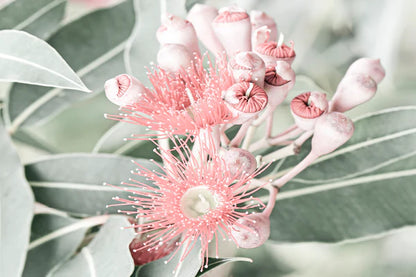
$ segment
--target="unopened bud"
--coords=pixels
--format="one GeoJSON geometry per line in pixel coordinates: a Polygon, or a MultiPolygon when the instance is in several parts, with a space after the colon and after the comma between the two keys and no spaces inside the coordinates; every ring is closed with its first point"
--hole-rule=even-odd
{"type": "Polygon", "coordinates": [[[229,88],[223,93],[223,98],[227,106],[233,114],[236,119],[232,122],[235,124],[241,124],[254,117],[255,116],[266,107],[268,101],[266,92],[262,88],[255,84],[250,82],[241,82],[233,85],[229,88]]]}
{"type": "Polygon", "coordinates": [[[220,9],[219,14],[212,23],[213,28],[216,34],[226,51],[229,56],[234,56],[236,53],[244,51],[251,51],[251,25],[249,16],[245,10],[235,7],[228,7],[220,9]]]}
{"type": "Polygon", "coordinates": [[[291,102],[291,111],[297,125],[300,129],[307,130],[313,130],[318,118],[322,116],[328,109],[328,102],[326,98],[326,94],[321,92],[314,91],[312,92],[306,92],[295,97],[291,102]]]}
{"type": "Polygon", "coordinates": [[[270,221],[268,216],[262,213],[256,214],[251,214],[242,218],[238,220],[231,229],[231,234],[237,243],[238,246],[242,248],[254,248],[258,247],[262,245],[266,242],[270,235],[270,221]]]}
{"type": "Polygon", "coordinates": [[[140,81],[133,77],[124,73],[113,78],[106,81],[104,87],[107,98],[113,103],[119,106],[123,106],[132,105],[139,102],[143,96],[148,90],[140,81]]]}
{"type": "Polygon", "coordinates": [[[130,252],[134,262],[136,266],[143,265],[162,258],[168,255],[174,251],[177,247],[176,243],[180,240],[178,239],[169,240],[164,243],[160,245],[146,247],[146,243],[147,239],[143,236],[139,235],[134,239],[133,239],[129,246],[130,252]]]}
{"type": "Polygon", "coordinates": [[[239,52],[235,57],[231,58],[230,63],[230,67],[231,67],[234,79],[236,82],[247,81],[256,83],[259,87],[264,87],[264,83],[265,71],[266,71],[264,62],[258,55],[253,52],[239,52]]]}
{"type": "Polygon", "coordinates": [[[274,20],[264,12],[256,10],[252,10],[250,13],[250,18],[253,32],[259,28],[265,26],[270,30],[270,40],[272,41],[276,41],[278,32],[277,26],[274,20]]]}
{"type": "Polygon", "coordinates": [[[312,151],[315,155],[320,156],[327,154],[332,152],[339,147],[349,140],[352,136],[354,132],[354,125],[352,121],[345,114],[337,112],[332,112],[327,114],[326,114],[317,120],[314,131],[314,135],[312,139],[312,151]]]}
{"type": "Polygon", "coordinates": [[[257,167],[257,163],[256,159],[249,151],[239,148],[229,148],[231,149],[221,151],[220,155],[226,163],[229,170],[232,176],[238,176],[238,177],[251,174],[255,171],[257,167]]]}
{"type": "Polygon", "coordinates": [[[290,63],[291,65],[296,55],[294,49],[294,44],[292,41],[290,47],[283,43],[280,47],[277,42],[265,42],[267,43],[260,44],[256,46],[255,51],[257,53],[262,57],[266,64],[266,67],[271,67],[276,65],[276,61],[284,61],[290,63]]]}
{"type": "Polygon", "coordinates": [[[208,5],[200,4],[195,4],[189,12],[187,18],[193,25],[199,39],[208,49],[215,54],[223,53],[224,48],[219,40],[216,35],[214,31],[211,22],[216,18],[218,14],[218,10],[214,7],[208,5]]]}
{"type": "Polygon", "coordinates": [[[191,66],[192,62],[192,55],[188,49],[184,46],[179,44],[166,44],[162,46],[157,55],[157,61],[160,67],[165,70],[169,72],[177,72],[182,69],[186,69],[191,66]]]}
{"type": "Polygon", "coordinates": [[[276,61],[276,67],[267,68],[265,76],[265,84],[264,88],[268,96],[269,105],[274,108],[281,104],[286,98],[288,93],[293,87],[295,83],[296,75],[291,66],[287,62],[281,61],[276,61]]]}
{"type": "Polygon", "coordinates": [[[257,30],[252,31],[252,48],[255,49],[258,45],[269,42],[270,40],[270,34],[271,30],[266,27],[268,26],[262,26],[262,27],[255,29],[257,30]]]}
{"type": "Polygon", "coordinates": [[[162,16],[162,24],[159,28],[156,33],[157,38],[159,42],[162,46],[166,44],[180,44],[185,46],[192,54],[197,53],[195,54],[200,55],[197,36],[194,28],[192,24],[188,21],[176,16],[170,14],[166,14],[162,16]]]}
{"type": "Polygon", "coordinates": [[[346,73],[346,77],[348,75],[362,75],[371,77],[377,84],[381,82],[385,76],[385,71],[381,64],[379,59],[364,58],[360,58],[353,63],[351,64],[346,73]]]}

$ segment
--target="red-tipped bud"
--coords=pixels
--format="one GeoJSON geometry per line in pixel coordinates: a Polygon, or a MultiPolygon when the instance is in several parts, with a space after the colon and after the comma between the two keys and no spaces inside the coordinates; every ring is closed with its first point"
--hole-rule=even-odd
{"type": "Polygon", "coordinates": [[[221,53],[225,50],[221,43],[217,37],[214,31],[211,22],[216,18],[218,14],[218,10],[214,7],[208,5],[200,4],[195,4],[189,12],[187,18],[193,25],[199,39],[207,48],[209,50],[215,54],[221,53]]]}
{"type": "Polygon", "coordinates": [[[265,42],[267,43],[260,44],[256,46],[255,51],[257,53],[262,57],[265,62],[267,67],[276,66],[276,61],[284,61],[290,63],[291,65],[296,55],[294,49],[294,44],[292,41],[290,47],[285,44],[278,45],[278,43],[274,42],[265,42]]]}
{"type": "Polygon", "coordinates": [[[268,216],[262,213],[257,214],[251,214],[238,220],[231,229],[231,233],[236,242],[239,247],[244,248],[254,248],[258,247],[262,245],[266,242],[270,235],[270,221],[268,216]]]}
{"type": "Polygon", "coordinates": [[[235,7],[228,7],[220,9],[219,14],[212,23],[213,28],[217,36],[224,47],[226,51],[229,56],[234,56],[236,53],[244,51],[251,51],[251,25],[249,16],[245,10],[235,7]]]}
{"type": "Polygon", "coordinates": [[[281,104],[286,98],[288,93],[293,87],[295,83],[296,75],[291,66],[287,62],[281,61],[276,61],[276,67],[267,68],[265,76],[265,84],[264,88],[268,96],[269,105],[274,108],[281,104]]]}
{"type": "Polygon", "coordinates": [[[385,76],[385,71],[381,64],[379,59],[364,58],[360,58],[350,65],[350,66],[347,71],[346,76],[349,75],[362,75],[371,77],[377,84],[381,82],[385,76]]]}
{"type": "Polygon", "coordinates": [[[326,98],[326,94],[318,91],[314,91],[312,92],[306,92],[295,97],[291,102],[291,111],[297,125],[300,129],[307,130],[312,130],[317,122],[317,119],[321,117],[328,109],[328,102],[326,98]]]}
{"type": "Polygon", "coordinates": [[[264,80],[266,68],[264,62],[258,55],[253,52],[242,52],[237,54],[234,58],[231,58],[230,63],[230,67],[231,67],[234,79],[236,82],[247,81],[256,83],[259,87],[264,87],[264,80]]]}
{"type": "Polygon", "coordinates": [[[107,98],[113,103],[119,106],[123,106],[132,105],[139,102],[143,95],[147,93],[148,89],[137,79],[129,75],[125,74],[122,74],[106,81],[104,87],[107,98]]]}
{"type": "Polygon", "coordinates": [[[271,31],[267,26],[263,26],[259,28],[256,28],[258,29],[252,31],[252,48],[255,49],[258,45],[269,42],[270,40],[270,35],[271,31]]]}
{"type": "Polygon", "coordinates": [[[160,67],[165,70],[169,72],[177,72],[182,69],[186,69],[191,66],[193,57],[189,50],[185,46],[178,44],[166,44],[162,46],[157,55],[157,61],[160,67]]]}
{"type": "Polygon", "coordinates": [[[370,76],[362,75],[346,75],[341,81],[332,99],[330,104],[331,106],[330,110],[333,111],[345,112],[363,103],[368,101],[375,95],[377,88],[377,84],[370,76]]]}
{"type": "Polygon", "coordinates": [[[249,151],[239,148],[231,148],[227,150],[224,149],[220,154],[222,158],[226,163],[230,171],[232,176],[239,176],[250,175],[255,171],[257,167],[257,163],[256,159],[249,151]]]}
{"type": "Polygon", "coordinates": [[[354,130],[354,124],[345,114],[337,112],[332,112],[327,114],[326,114],[317,120],[314,131],[314,135],[312,139],[312,148],[311,152],[318,156],[321,156],[329,153],[333,151],[342,145],[346,142],[352,137],[354,130]]]}
{"type": "Polygon", "coordinates": [[[233,85],[224,92],[223,93],[223,98],[227,106],[233,114],[236,119],[232,122],[235,124],[241,124],[254,117],[255,116],[266,107],[268,99],[266,92],[262,88],[255,84],[250,82],[241,82],[233,85]]]}
{"type": "Polygon", "coordinates": [[[180,44],[185,46],[192,54],[195,53],[198,55],[200,55],[197,36],[194,28],[192,24],[188,21],[176,16],[170,14],[166,14],[162,16],[162,24],[159,28],[156,33],[157,38],[159,42],[162,46],[166,44],[180,44]]]}
{"type": "Polygon", "coordinates": [[[252,30],[254,31],[261,27],[266,26],[270,31],[270,40],[272,41],[276,41],[278,32],[277,26],[273,18],[272,18],[265,13],[261,11],[256,10],[252,10],[250,13],[250,18],[252,26],[252,30]]]}

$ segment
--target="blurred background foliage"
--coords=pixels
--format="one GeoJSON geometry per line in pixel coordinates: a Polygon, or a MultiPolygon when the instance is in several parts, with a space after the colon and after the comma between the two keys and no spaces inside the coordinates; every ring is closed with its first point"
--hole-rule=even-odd
{"type": "MultiPolygon", "coordinates": [[[[272,0],[242,0],[236,1],[214,0],[187,0],[188,7],[197,2],[203,2],[219,7],[235,3],[249,10],[264,10],[276,20],[279,30],[284,33],[286,41],[294,40],[297,56],[293,67],[299,75],[306,75],[312,79],[301,79],[288,99],[306,87],[320,88],[330,94],[334,92],[347,67],[358,57],[366,56],[380,58],[386,70],[386,79],[380,84],[377,94],[373,100],[353,110],[350,114],[353,118],[368,112],[388,107],[416,104],[416,1],[410,0],[348,0],[294,0],[290,1],[272,0]]],[[[298,244],[276,245],[269,243],[258,249],[239,251],[239,255],[253,258],[253,264],[245,263],[237,263],[224,266],[218,270],[225,272],[233,267],[230,272],[234,276],[407,276],[416,276],[416,227],[408,227],[394,232],[363,241],[335,244],[302,243],[298,244]]],[[[50,151],[44,151],[28,146],[20,140],[15,141],[24,164],[51,153],[80,152],[91,152],[99,139],[115,123],[103,118],[103,113],[114,113],[118,110],[108,101],[100,90],[94,96],[79,102],[41,123],[27,128],[33,138],[50,151]]],[[[77,1],[68,1],[62,25],[66,24],[95,9],[99,6],[112,4],[119,1],[77,1]]],[[[292,122],[286,102],[276,113],[278,125],[275,130],[282,129],[292,122]]],[[[157,42],[155,36],[139,37],[141,43],[157,50],[157,42]]],[[[10,86],[5,84],[0,84],[0,101],[4,98],[10,86]]],[[[146,17],[155,20],[143,23],[142,28],[158,25],[158,17],[146,17]]],[[[231,247],[223,247],[224,255],[232,255],[235,250],[231,247]]],[[[140,67],[146,66],[144,61],[130,60],[140,67]]],[[[0,7],[9,1],[2,0],[0,7]]],[[[213,271],[212,276],[218,275],[213,271]]]]}

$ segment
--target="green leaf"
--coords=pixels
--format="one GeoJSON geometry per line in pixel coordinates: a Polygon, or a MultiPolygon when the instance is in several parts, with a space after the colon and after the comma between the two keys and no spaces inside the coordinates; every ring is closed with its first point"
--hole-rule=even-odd
{"type": "Polygon", "coordinates": [[[71,89],[85,91],[89,91],[76,74],[72,70],[58,52],[49,45],[40,39],[26,32],[14,30],[2,30],[0,33],[0,41],[3,41],[0,45],[0,81],[15,82],[71,89]]]}
{"type": "Polygon", "coordinates": [[[85,220],[77,220],[66,216],[54,214],[37,214],[33,219],[31,231],[31,240],[24,270],[23,276],[34,277],[44,277],[56,266],[72,256],[80,245],[84,238],[86,230],[98,223],[91,219],[85,220]]]}
{"type": "MultiPolygon", "coordinates": [[[[416,174],[416,123],[414,119],[416,115],[416,107],[402,107],[382,111],[364,116],[355,121],[356,131],[352,139],[345,145],[338,150],[327,156],[321,158],[283,188],[277,197],[277,203],[271,217],[271,239],[277,241],[289,241],[293,242],[308,241],[336,242],[370,237],[406,226],[416,224],[416,187],[414,182],[416,174]]],[[[288,160],[288,164],[294,164],[293,158],[288,160]]]]}
{"type": "MultiPolygon", "coordinates": [[[[31,185],[37,201],[56,209],[83,216],[117,212],[117,208],[110,208],[106,209],[106,204],[120,203],[111,199],[116,196],[124,198],[131,194],[120,189],[121,190],[107,186],[103,186],[103,182],[115,185],[119,185],[122,181],[128,181],[129,177],[145,183],[149,183],[144,177],[133,175],[129,172],[137,167],[129,158],[105,154],[65,154],[61,155],[57,155],[26,165],[26,176],[31,185]]],[[[156,169],[156,165],[146,160],[139,159],[137,162],[144,167],[151,169],[156,169]]]]}
{"type": "Polygon", "coordinates": [[[66,0],[16,0],[0,10],[0,29],[12,29],[25,31],[42,39],[46,39],[54,32],[58,29],[65,12],[66,0]]]}
{"type": "Polygon", "coordinates": [[[93,240],[87,246],[83,247],[81,251],[67,262],[63,264],[50,275],[54,277],[65,276],[94,276],[111,277],[115,276],[126,277],[130,276],[134,269],[134,264],[129,249],[129,245],[135,235],[133,228],[128,228],[130,225],[126,217],[118,216],[111,216],[103,226],[93,240]]]}
{"type": "Polygon", "coordinates": [[[143,266],[138,269],[136,273],[136,277],[152,277],[156,276],[161,277],[194,277],[201,268],[201,264],[202,262],[200,256],[201,248],[197,242],[181,264],[179,264],[179,260],[182,255],[185,248],[183,247],[166,265],[166,262],[170,259],[171,255],[168,255],[167,257],[154,261],[143,266]]]}
{"type": "MultiPolygon", "coordinates": [[[[131,1],[127,1],[107,9],[98,10],[64,26],[49,39],[48,43],[56,49],[82,79],[89,88],[95,92],[103,91],[103,85],[106,80],[125,71],[123,57],[126,41],[130,35],[134,22],[133,6],[131,1]]],[[[16,84],[8,94],[8,111],[6,119],[12,133],[21,126],[30,125],[40,123],[53,116],[72,103],[92,96],[80,92],[16,84]]]]}
{"type": "Polygon", "coordinates": [[[22,273],[29,241],[30,231],[30,226],[33,215],[33,206],[34,204],[33,195],[27,182],[24,177],[23,169],[9,137],[0,120],[0,162],[1,214],[1,246],[0,250],[1,262],[1,276],[20,276],[22,273]]]}
{"type": "Polygon", "coordinates": [[[208,260],[208,267],[203,269],[202,273],[201,270],[195,277],[202,276],[213,269],[221,265],[233,262],[237,262],[240,261],[252,263],[253,261],[252,259],[243,257],[239,257],[221,258],[214,258],[210,257],[208,260]]]}

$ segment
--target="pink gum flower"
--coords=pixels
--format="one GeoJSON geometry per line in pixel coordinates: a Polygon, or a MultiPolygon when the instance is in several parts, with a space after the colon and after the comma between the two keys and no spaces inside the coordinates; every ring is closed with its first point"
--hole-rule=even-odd
{"type": "Polygon", "coordinates": [[[264,62],[258,55],[253,52],[241,52],[231,58],[229,64],[233,73],[234,80],[237,82],[246,81],[255,83],[259,86],[263,88],[264,86],[264,79],[266,70],[264,62]]]}
{"type": "Polygon", "coordinates": [[[375,95],[377,88],[377,84],[370,76],[366,75],[346,75],[341,81],[338,86],[336,91],[330,103],[330,110],[333,111],[345,112],[357,106],[370,100],[375,95]]]}
{"type": "Polygon", "coordinates": [[[145,95],[149,94],[149,91],[140,81],[133,77],[124,73],[106,81],[104,87],[107,98],[113,103],[119,106],[124,106],[133,105],[141,101],[145,95]]]}
{"type": "Polygon", "coordinates": [[[220,9],[219,14],[212,23],[213,28],[216,34],[226,51],[229,56],[231,57],[239,52],[246,51],[251,51],[251,25],[249,16],[245,10],[235,7],[228,7],[220,9]]]}
{"type": "Polygon", "coordinates": [[[277,61],[284,61],[292,64],[294,59],[296,55],[294,49],[294,43],[290,41],[291,47],[290,47],[285,44],[280,45],[276,42],[265,42],[267,43],[260,44],[255,48],[255,52],[261,56],[266,63],[266,67],[275,66],[277,61]]]}
{"type": "Polygon", "coordinates": [[[353,75],[359,75],[368,76],[370,77],[378,84],[384,79],[385,75],[385,71],[381,64],[379,59],[364,58],[360,58],[353,63],[351,64],[346,73],[346,76],[353,75]]]}
{"type": "Polygon", "coordinates": [[[256,10],[252,10],[250,13],[250,18],[252,26],[252,30],[253,32],[259,28],[265,26],[270,30],[270,40],[272,41],[276,41],[277,39],[278,29],[276,24],[273,18],[272,18],[264,12],[256,10]]]}
{"type": "Polygon", "coordinates": [[[267,68],[265,76],[265,84],[264,88],[268,96],[269,105],[274,109],[283,102],[286,98],[288,93],[293,87],[295,83],[296,78],[296,74],[288,63],[283,61],[277,61],[275,67],[267,68]]]}
{"type": "Polygon", "coordinates": [[[217,37],[214,31],[211,22],[216,18],[218,14],[218,10],[214,7],[208,5],[200,4],[195,4],[189,12],[187,18],[193,25],[199,39],[207,48],[209,50],[216,55],[223,52],[225,50],[221,43],[217,37]]]}
{"type": "Polygon", "coordinates": [[[241,124],[253,118],[266,107],[268,101],[266,92],[260,87],[253,83],[249,82],[241,82],[233,85],[224,92],[223,98],[228,107],[231,111],[235,119],[233,122],[235,124],[241,124]]]}
{"type": "Polygon", "coordinates": [[[183,45],[193,54],[200,56],[200,51],[199,49],[197,36],[194,28],[192,24],[188,21],[176,16],[170,14],[166,14],[162,16],[162,24],[156,32],[156,36],[159,42],[162,46],[166,44],[179,44],[183,45]]]}
{"type": "Polygon", "coordinates": [[[318,118],[322,116],[328,109],[328,102],[326,98],[326,94],[321,92],[314,91],[312,92],[306,92],[301,94],[297,96],[292,100],[290,105],[292,114],[298,127],[304,130],[313,130],[318,118]]]}
{"type": "Polygon", "coordinates": [[[164,44],[160,49],[157,55],[157,60],[159,67],[169,72],[177,72],[182,69],[186,69],[190,67],[192,63],[193,56],[189,50],[184,46],[180,44],[164,44]]]}

